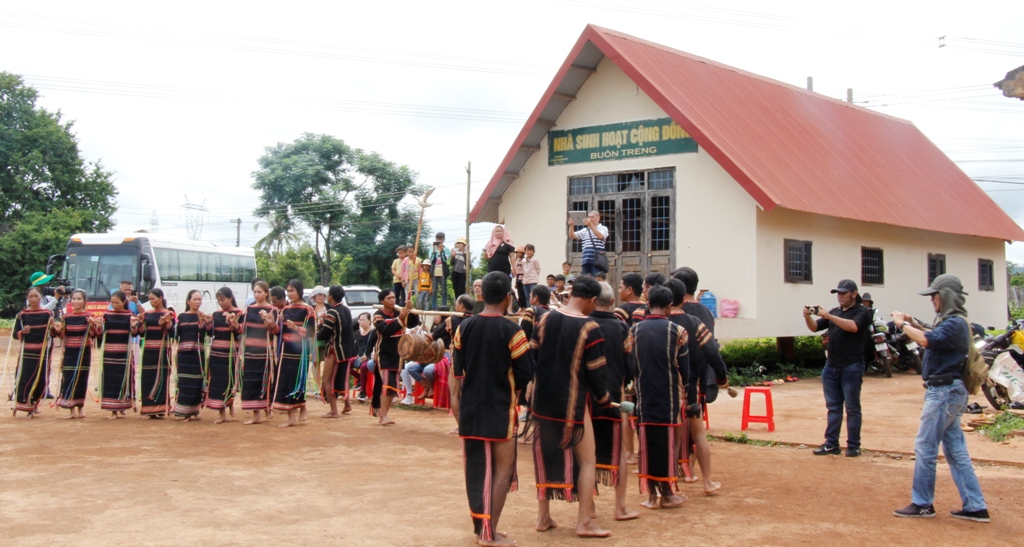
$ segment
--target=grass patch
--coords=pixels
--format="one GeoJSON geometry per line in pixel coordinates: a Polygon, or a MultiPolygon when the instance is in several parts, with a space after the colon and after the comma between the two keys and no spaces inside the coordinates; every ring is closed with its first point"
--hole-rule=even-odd
{"type": "Polygon", "coordinates": [[[777,445],[781,444],[774,441],[769,441],[749,438],[745,433],[738,436],[728,433],[716,436],[715,435],[707,434],[708,440],[717,440],[725,442],[731,442],[733,443],[769,447],[779,446],[777,445]]]}
{"type": "Polygon", "coordinates": [[[821,343],[820,337],[814,336],[795,337],[792,360],[785,358],[779,352],[774,338],[759,338],[735,340],[722,345],[721,354],[729,369],[729,379],[731,384],[737,386],[750,385],[765,381],[792,376],[803,378],[819,376],[825,361],[824,349],[821,343]]]}
{"type": "Polygon", "coordinates": [[[757,384],[764,381],[793,376],[800,378],[811,378],[820,376],[821,368],[807,368],[789,363],[778,363],[770,369],[756,362],[749,366],[737,368],[730,366],[728,373],[730,385],[740,387],[757,384]]]}
{"type": "Polygon", "coordinates": [[[15,323],[15,319],[11,318],[12,319],[6,319],[0,318],[0,329],[13,329],[15,323]]]}
{"type": "Polygon", "coordinates": [[[1024,418],[1011,412],[1002,412],[996,416],[993,424],[978,427],[980,432],[994,442],[1001,442],[1005,440],[1010,432],[1016,430],[1024,430],[1024,418]]]}

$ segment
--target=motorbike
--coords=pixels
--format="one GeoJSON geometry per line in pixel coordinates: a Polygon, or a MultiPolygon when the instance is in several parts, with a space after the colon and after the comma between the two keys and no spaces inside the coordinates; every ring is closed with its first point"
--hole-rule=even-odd
{"type": "Polygon", "coordinates": [[[903,372],[911,370],[920,375],[923,368],[922,362],[923,350],[920,346],[901,331],[896,329],[894,322],[887,323],[888,329],[887,343],[893,356],[891,360],[893,368],[898,371],[903,372]]]}
{"type": "Polygon", "coordinates": [[[896,360],[896,353],[893,351],[888,342],[888,333],[890,330],[886,323],[881,321],[877,321],[873,322],[872,342],[874,349],[874,357],[866,361],[868,371],[876,373],[884,373],[887,378],[891,378],[894,363],[896,360]]]}
{"type": "Polygon", "coordinates": [[[986,398],[994,409],[1023,407],[1024,399],[1024,352],[1021,348],[1024,343],[1024,320],[1016,320],[1008,325],[1006,332],[997,336],[977,337],[977,328],[972,324],[972,328],[975,332],[975,346],[982,355],[989,368],[989,373],[981,387],[986,398]]]}

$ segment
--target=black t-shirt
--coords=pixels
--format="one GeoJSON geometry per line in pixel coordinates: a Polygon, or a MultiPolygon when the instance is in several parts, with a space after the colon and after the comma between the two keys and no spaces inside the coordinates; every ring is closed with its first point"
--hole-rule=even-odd
{"type": "Polygon", "coordinates": [[[851,333],[840,328],[833,322],[822,318],[816,319],[817,331],[828,329],[829,338],[827,348],[828,356],[825,366],[838,367],[864,362],[865,338],[868,334],[872,319],[871,312],[861,304],[856,304],[845,311],[838,307],[834,308],[828,312],[838,318],[853,320],[858,328],[857,332],[851,333]]]}
{"type": "Polygon", "coordinates": [[[499,271],[509,275],[511,274],[511,265],[509,261],[509,254],[515,251],[515,247],[503,241],[495,250],[491,257],[488,260],[488,272],[499,271]]]}

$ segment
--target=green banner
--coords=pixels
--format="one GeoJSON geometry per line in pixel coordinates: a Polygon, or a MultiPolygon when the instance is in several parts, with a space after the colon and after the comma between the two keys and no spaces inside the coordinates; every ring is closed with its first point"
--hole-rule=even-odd
{"type": "Polygon", "coordinates": [[[693,138],[670,118],[664,118],[620,123],[565,130],[551,130],[548,134],[549,165],[613,160],[681,153],[693,153],[697,151],[697,145],[693,138]]]}

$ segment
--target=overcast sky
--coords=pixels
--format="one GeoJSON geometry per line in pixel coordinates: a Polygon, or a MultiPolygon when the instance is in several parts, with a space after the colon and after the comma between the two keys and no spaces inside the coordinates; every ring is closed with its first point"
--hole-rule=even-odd
{"type": "MultiPolygon", "coordinates": [[[[258,195],[251,187],[251,175],[265,147],[293,140],[305,132],[330,134],[419,172],[419,182],[437,187],[427,217],[432,227],[454,237],[465,233],[466,163],[471,161],[474,203],[587,22],[594,23],[802,87],[812,75],[818,92],[845,99],[847,87],[863,105],[912,121],[972,177],[1001,182],[978,182],[1019,224],[1024,216],[1024,103],[1003,97],[990,85],[1024,62],[1024,1],[901,1],[826,2],[535,0],[477,2],[468,2],[208,2],[0,2],[0,70],[21,74],[42,93],[40,104],[73,120],[84,155],[114,171],[118,195],[117,229],[149,229],[154,218],[161,234],[185,238],[185,200],[207,206],[202,238],[220,244],[234,245],[234,218],[242,218],[242,245],[252,245],[266,230],[254,230],[258,195]]],[[[490,225],[474,225],[471,240],[477,250],[490,231],[490,225]]],[[[1008,247],[1008,259],[1024,262],[1024,243],[1008,247]]]]}

